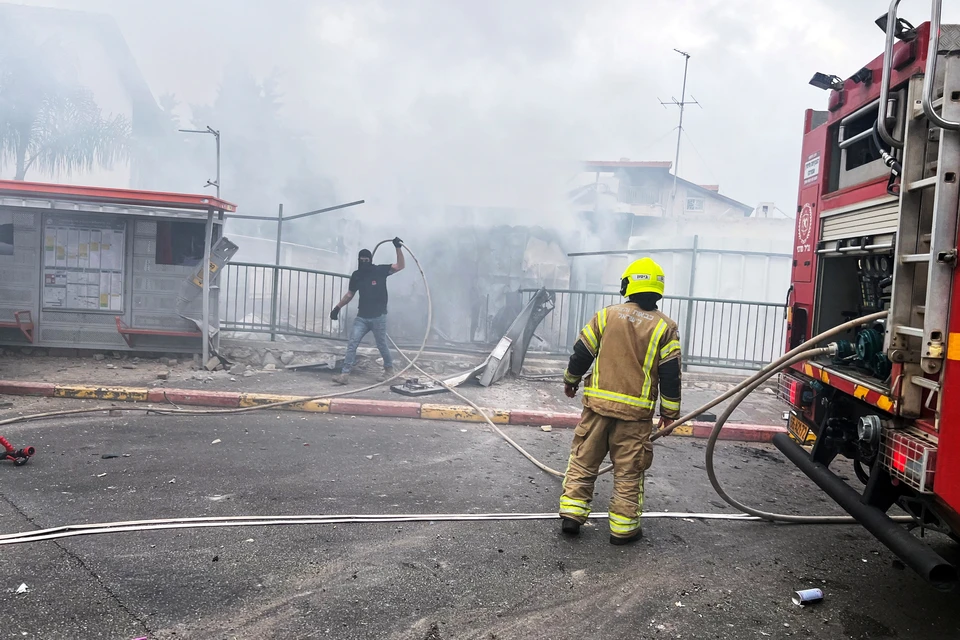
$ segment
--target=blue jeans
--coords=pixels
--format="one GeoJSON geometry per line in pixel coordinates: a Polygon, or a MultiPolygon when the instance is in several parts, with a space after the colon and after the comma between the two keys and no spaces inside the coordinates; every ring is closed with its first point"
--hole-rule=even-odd
{"type": "Polygon", "coordinates": [[[345,360],[342,370],[343,374],[349,374],[356,362],[356,352],[359,345],[367,333],[372,331],[375,338],[376,344],[383,359],[384,369],[393,368],[393,362],[387,342],[387,313],[375,318],[368,318],[358,317],[354,319],[346,352],[345,360]]]}

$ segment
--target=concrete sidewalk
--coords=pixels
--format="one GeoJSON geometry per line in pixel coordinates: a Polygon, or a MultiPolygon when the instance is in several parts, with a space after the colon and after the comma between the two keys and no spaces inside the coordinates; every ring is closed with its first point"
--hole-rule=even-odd
{"type": "MultiPolygon", "coordinates": [[[[103,354],[98,361],[90,354],[78,357],[57,357],[35,355],[43,351],[34,349],[29,356],[7,349],[0,359],[0,380],[92,385],[99,387],[128,387],[154,389],[210,390],[315,397],[344,390],[332,382],[333,372],[328,370],[285,370],[282,366],[266,369],[239,364],[228,371],[210,372],[198,369],[191,359],[184,360],[126,357],[121,354],[103,354]]],[[[457,390],[481,406],[580,413],[581,399],[566,399],[561,381],[508,378],[490,387],[465,384],[457,390]]],[[[783,406],[774,396],[774,388],[771,383],[750,396],[733,414],[731,420],[736,423],[781,426],[783,406]]],[[[711,375],[689,372],[683,378],[683,407],[698,407],[738,383],[745,375],[711,375]]],[[[350,387],[359,387],[374,383],[377,365],[370,357],[357,364],[350,387]]],[[[422,366],[432,374],[444,377],[476,364],[469,357],[454,363],[425,362],[422,366]]],[[[405,399],[384,386],[352,397],[386,400],[405,399]]],[[[423,398],[428,403],[456,402],[451,394],[445,392],[423,398]]],[[[558,360],[553,362],[557,373],[562,373],[565,362],[558,360]]],[[[403,378],[421,377],[419,373],[410,370],[403,378]]]]}
{"type": "MultiPolygon", "coordinates": [[[[228,371],[208,372],[191,360],[133,357],[118,353],[55,358],[35,349],[30,355],[6,350],[0,361],[0,395],[145,403],[169,406],[237,408],[288,401],[293,403],[285,409],[340,414],[432,419],[471,422],[484,421],[477,412],[448,392],[414,399],[395,394],[386,385],[345,398],[329,399],[326,395],[340,393],[345,389],[332,383],[332,370],[291,370],[269,365],[263,368],[237,364],[228,371]]],[[[481,407],[490,408],[488,414],[495,423],[536,426],[569,427],[577,424],[582,407],[580,397],[571,400],[564,395],[561,381],[508,378],[488,388],[466,383],[457,390],[481,407]]],[[[783,431],[782,408],[769,385],[755,393],[735,411],[723,436],[748,441],[769,441],[773,434],[783,431]]],[[[744,376],[720,376],[687,373],[684,378],[683,408],[698,407],[742,380],[744,376]]],[[[374,384],[377,365],[373,358],[366,358],[354,372],[348,389],[374,384]]],[[[468,358],[460,362],[442,364],[427,362],[422,366],[436,375],[445,376],[472,365],[468,358]]],[[[676,434],[704,437],[713,425],[706,422],[681,427],[676,434]]],[[[408,372],[402,378],[423,377],[418,372],[408,372]]],[[[563,362],[557,361],[557,371],[562,371],[563,362]]],[[[713,410],[718,414],[724,404],[713,410]]]]}
{"type": "MultiPolygon", "coordinates": [[[[145,403],[158,408],[203,407],[226,409],[248,408],[283,403],[277,410],[364,416],[429,419],[453,422],[485,422],[484,417],[475,409],[467,405],[462,405],[346,397],[332,398],[255,393],[161,388],[157,389],[131,387],[8,381],[0,380],[0,395],[120,402],[145,403]]],[[[483,413],[495,424],[549,427],[575,427],[579,420],[580,412],[483,407],[483,413]]],[[[725,426],[720,435],[721,439],[748,442],[769,442],[775,434],[784,431],[783,427],[732,423],[725,426]]],[[[678,427],[673,433],[678,436],[705,438],[712,432],[713,423],[693,422],[678,427]]]]}

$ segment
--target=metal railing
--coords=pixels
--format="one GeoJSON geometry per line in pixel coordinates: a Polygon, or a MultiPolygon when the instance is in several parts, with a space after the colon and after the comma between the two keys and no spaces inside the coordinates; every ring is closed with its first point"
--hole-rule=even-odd
{"type": "MultiPolygon", "coordinates": [[[[659,306],[662,311],[678,323],[685,365],[754,370],[760,368],[783,353],[786,326],[784,304],[723,299],[671,296],[664,298],[659,306]]],[[[618,293],[580,290],[550,290],[556,295],[555,308],[541,323],[531,344],[530,351],[551,354],[568,354],[583,326],[603,307],[621,303],[623,299],[618,293]]],[[[532,289],[521,289],[526,301],[536,292],[532,289]]]]}
{"type": "Polygon", "coordinates": [[[323,338],[346,339],[349,321],[347,308],[342,311],[339,322],[332,322],[329,317],[330,312],[348,290],[349,276],[344,274],[288,267],[239,262],[227,264],[221,286],[220,328],[224,331],[267,333],[274,339],[277,334],[323,338]]]}
{"type": "MultiPolygon", "coordinates": [[[[238,262],[227,264],[221,281],[220,328],[224,331],[262,333],[275,337],[281,335],[346,340],[350,326],[349,307],[342,310],[339,322],[330,321],[329,313],[348,290],[349,276],[345,274],[262,264],[238,262]]],[[[758,369],[783,353],[785,334],[784,304],[678,296],[663,298],[660,309],[679,324],[684,363],[688,365],[740,369],[758,369]]],[[[582,290],[547,290],[555,295],[555,306],[539,326],[530,345],[530,352],[559,355],[568,355],[580,331],[599,309],[623,302],[619,293],[582,290]]],[[[525,303],[538,289],[520,289],[525,303]]]]}

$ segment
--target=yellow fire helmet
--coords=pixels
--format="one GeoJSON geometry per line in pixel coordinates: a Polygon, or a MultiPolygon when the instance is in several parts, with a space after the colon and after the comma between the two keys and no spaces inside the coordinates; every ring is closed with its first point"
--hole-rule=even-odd
{"type": "Polygon", "coordinates": [[[645,257],[634,262],[627,267],[622,276],[620,293],[625,297],[640,293],[655,293],[663,296],[665,287],[665,278],[663,269],[651,258],[645,257]]]}

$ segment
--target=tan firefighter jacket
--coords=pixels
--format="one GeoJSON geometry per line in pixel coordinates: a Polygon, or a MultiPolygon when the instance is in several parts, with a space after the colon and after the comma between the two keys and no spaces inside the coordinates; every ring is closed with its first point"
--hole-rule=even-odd
{"type": "MultiPolygon", "coordinates": [[[[579,339],[595,359],[593,370],[584,387],[584,406],[602,415],[630,421],[648,420],[654,417],[660,381],[658,370],[662,364],[681,357],[677,323],[658,310],[647,311],[632,302],[603,308],[579,333],[579,339]]],[[[660,397],[661,416],[668,418],[679,418],[680,403],[679,380],[675,384],[677,398],[660,397]]],[[[571,384],[579,383],[579,377],[570,375],[569,367],[564,379],[571,384]]],[[[676,375],[679,379],[679,368],[674,364],[676,375]]]]}

